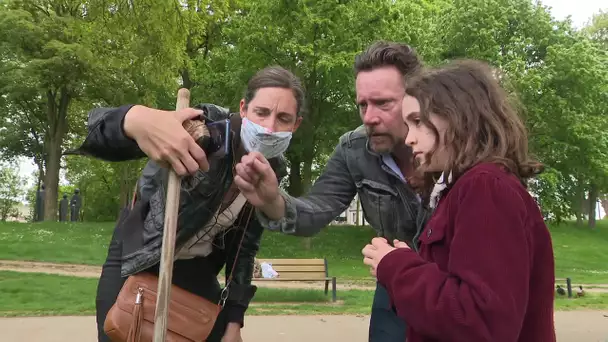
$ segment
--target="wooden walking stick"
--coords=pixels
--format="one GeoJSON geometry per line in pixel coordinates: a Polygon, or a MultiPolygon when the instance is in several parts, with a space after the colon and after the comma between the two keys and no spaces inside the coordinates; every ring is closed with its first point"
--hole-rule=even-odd
{"type": "MultiPolygon", "coordinates": [[[[168,179],[164,221],[163,235],[157,294],[158,294],[155,313],[154,328],[154,342],[164,342],[166,337],[168,321],[168,307],[170,302],[173,268],[175,246],[178,214],[181,183],[181,179],[171,167],[169,167],[168,174],[168,179]]],[[[184,109],[189,107],[190,97],[190,93],[188,89],[180,88],[177,97],[176,110],[184,109]]]]}

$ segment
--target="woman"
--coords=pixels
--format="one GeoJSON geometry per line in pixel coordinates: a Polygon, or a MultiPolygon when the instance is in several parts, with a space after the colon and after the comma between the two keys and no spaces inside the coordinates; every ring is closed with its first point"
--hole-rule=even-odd
{"type": "Polygon", "coordinates": [[[177,286],[218,304],[222,288],[216,278],[225,265],[227,278],[232,273],[226,302],[207,341],[241,341],[240,331],[243,325],[244,314],[256,289],[251,283],[254,260],[263,230],[245,199],[233,183],[234,165],[245,153],[255,151],[264,155],[280,177],[284,176],[281,155],[287,149],[291,136],[302,120],[300,113],[304,95],[300,81],[291,72],[279,67],[270,67],[260,71],[249,81],[245,95],[240,104],[240,115],[232,115],[225,109],[212,105],[198,105],[199,110],[189,109],[176,112],[167,112],[140,106],[127,106],[92,111],[89,120],[89,135],[80,149],[80,153],[111,161],[127,160],[147,156],[152,159],[145,168],[138,183],[138,193],[132,210],[120,221],[115,230],[99,282],[96,303],[99,341],[110,341],[103,329],[105,319],[127,277],[140,272],[148,272],[158,275],[162,236],[165,194],[163,188],[168,172],[158,164],[172,165],[179,174],[191,174],[183,179],[180,200],[173,282],[177,286]],[[186,132],[181,123],[186,119],[198,116],[203,112],[207,118],[220,122],[223,118],[231,120],[231,151],[226,155],[207,159],[202,150],[186,132]]]}
{"type": "Polygon", "coordinates": [[[537,205],[526,189],[526,180],[542,171],[541,165],[529,157],[525,127],[489,69],[482,62],[462,61],[427,72],[409,82],[402,105],[403,118],[409,129],[405,142],[412,147],[417,162],[428,177],[436,181],[430,182],[424,187],[431,196],[428,201],[434,212],[419,238],[419,255],[402,242],[393,240],[394,248],[381,238],[376,238],[363,249],[365,264],[370,265],[379,282],[387,288],[398,315],[409,323],[407,342],[436,341],[518,341],[522,342],[555,341],[553,314],[554,265],[551,238],[537,205]]]}

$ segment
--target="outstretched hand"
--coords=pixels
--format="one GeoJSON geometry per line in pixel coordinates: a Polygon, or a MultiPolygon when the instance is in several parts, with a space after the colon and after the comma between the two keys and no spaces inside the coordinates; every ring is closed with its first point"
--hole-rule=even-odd
{"type": "Polygon", "coordinates": [[[386,239],[381,237],[377,237],[372,239],[371,244],[368,244],[363,248],[362,253],[364,256],[364,264],[370,266],[370,273],[375,277],[377,277],[377,268],[382,259],[388,254],[393,251],[399,248],[405,248],[410,249],[408,245],[404,242],[395,239],[393,242],[394,247],[390,245],[386,239]]]}
{"type": "Polygon", "coordinates": [[[252,152],[242,157],[241,161],[236,166],[236,175],[234,181],[241,192],[252,205],[259,208],[270,205],[276,201],[281,197],[279,193],[277,177],[269,163],[261,153],[257,152],[252,152]]]}

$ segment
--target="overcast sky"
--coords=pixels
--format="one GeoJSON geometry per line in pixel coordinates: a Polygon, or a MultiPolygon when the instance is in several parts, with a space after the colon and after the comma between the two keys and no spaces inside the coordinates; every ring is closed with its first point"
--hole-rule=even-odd
{"type": "MultiPolygon", "coordinates": [[[[608,12],[608,4],[607,0],[540,0],[545,5],[551,7],[551,12],[554,17],[558,19],[565,19],[569,14],[575,27],[580,27],[584,25],[593,14],[599,12],[600,8],[608,12]]],[[[20,164],[20,173],[28,178],[28,182],[30,185],[34,183],[34,181],[30,176],[35,169],[34,165],[30,160],[23,159],[20,164]]],[[[122,104],[116,104],[117,107],[122,104]]]]}
{"type": "Polygon", "coordinates": [[[608,8],[608,1],[604,0],[540,0],[545,5],[551,7],[551,12],[556,19],[563,19],[570,15],[575,26],[579,27],[583,26],[592,15],[602,9],[607,12],[608,8]]]}

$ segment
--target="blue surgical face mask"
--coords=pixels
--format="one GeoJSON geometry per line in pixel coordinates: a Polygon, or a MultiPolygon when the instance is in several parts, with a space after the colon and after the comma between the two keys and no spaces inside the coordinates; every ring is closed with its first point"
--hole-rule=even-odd
{"type": "Polygon", "coordinates": [[[284,153],[288,147],[292,136],[292,132],[271,132],[267,129],[243,117],[240,135],[242,143],[247,152],[260,152],[265,158],[269,159],[277,157],[284,153]]]}

